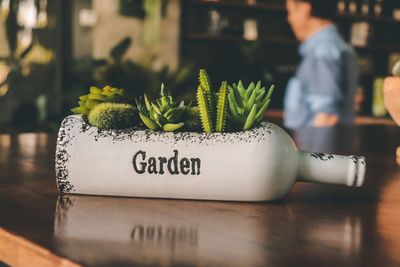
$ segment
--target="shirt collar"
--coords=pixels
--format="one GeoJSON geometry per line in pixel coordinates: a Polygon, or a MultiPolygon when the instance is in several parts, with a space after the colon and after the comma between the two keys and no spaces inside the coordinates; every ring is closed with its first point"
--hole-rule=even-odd
{"type": "Polygon", "coordinates": [[[315,46],[322,40],[324,40],[328,39],[333,36],[337,35],[337,30],[335,25],[331,24],[314,33],[311,37],[307,39],[300,45],[299,50],[300,55],[304,57],[305,56],[311,51],[314,50],[315,46]]]}

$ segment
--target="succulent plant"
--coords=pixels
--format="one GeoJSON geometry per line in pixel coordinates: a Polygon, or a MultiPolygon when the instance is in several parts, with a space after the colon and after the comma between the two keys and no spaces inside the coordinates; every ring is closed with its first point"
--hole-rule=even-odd
{"type": "Polygon", "coordinates": [[[240,80],[237,85],[235,83],[230,89],[229,98],[228,96],[229,102],[230,118],[235,128],[239,130],[247,130],[254,127],[258,126],[261,122],[264,114],[268,107],[270,103],[272,94],[275,86],[271,86],[267,93],[265,87],[261,87],[261,84],[260,80],[257,84],[251,83],[246,89],[240,80]]]}
{"type": "Polygon", "coordinates": [[[137,111],[133,106],[129,104],[119,103],[102,103],[95,106],[90,112],[88,116],[88,120],[91,125],[101,129],[122,129],[131,127],[137,123],[137,111]]]}
{"type": "Polygon", "coordinates": [[[211,84],[209,77],[207,73],[204,69],[201,69],[199,73],[199,84],[197,92],[197,100],[200,117],[202,123],[203,131],[206,132],[225,132],[227,114],[228,102],[228,86],[226,81],[222,82],[217,95],[212,91],[211,84]]]}
{"type": "Polygon", "coordinates": [[[191,107],[187,110],[185,118],[185,131],[195,132],[199,132],[203,131],[202,124],[200,117],[199,111],[198,107],[194,106],[196,107],[191,107]]]}
{"type": "Polygon", "coordinates": [[[76,114],[81,114],[86,117],[90,112],[93,108],[102,103],[120,103],[124,101],[125,93],[123,89],[114,88],[106,85],[103,89],[97,87],[93,86],[90,89],[90,93],[86,95],[79,96],[79,103],[78,101],[79,106],[70,110],[76,114]]]}
{"type": "Polygon", "coordinates": [[[144,95],[144,100],[145,106],[142,105],[143,100],[141,99],[136,101],[139,113],[139,116],[145,126],[152,130],[174,131],[182,128],[185,124],[181,120],[184,114],[190,106],[190,104],[186,106],[183,100],[179,105],[173,99],[165,87],[162,83],[161,88],[160,97],[155,101],[151,103],[146,95],[144,95]]]}

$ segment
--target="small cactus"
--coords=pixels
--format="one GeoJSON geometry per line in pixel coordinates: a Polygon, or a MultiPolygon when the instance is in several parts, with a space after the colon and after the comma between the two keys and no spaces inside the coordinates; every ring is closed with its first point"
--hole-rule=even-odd
{"type": "Polygon", "coordinates": [[[136,100],[140,118],[145,126],[152,130],[161,130],[169,132],[178,130],[184,126],[184,123],[180,121],[182,117],[189,107],[190,105],[186,106],[183,101],[178,105],[173,98],[165,88],[164,84],[161,84],[161,90],[160,97],[155,101],[151,103],[146,95],[144,95],[144,101],[145,105],[142,104],[143,100],[136,100]]]}
{"type": "Polygon", "coordinates": [[[202,124],[204,132],[224,132],[225,130],[227,114],[228,98],[228,87],[226,81],[222,82],[218,92],[216,95],[212,92],[211,83],[209,77],[204,69],[201,69],[199,73],[199,84],[197,92],[197,101],[200,117],[202,124]]]}
{"type": "Polygon", "coordinates": [[[233,123],[234,127],[239,130],[247,130],[253,128],[257,126],[261,123],[264,114],[268,107],[270,103],[272,94],[275,86],[271,86],[267,93],[265,87],[261,87],[261,83],[260,80],[257,84],[251,83],[246,89],[240,80],[237,85],[235,83],[230,89],[229,98],[228,96],[229,102],[230,118],[233,123]]]}
{"type": "Polygon", "coordinates": [[[135,108],[130,104],[116,103],[102,103],[95,106],[90,112],[88,116],[88,120],[91,125],[96,127],[100,129],[123,129],[131,127],[137,123],[137,112],[135,108]]]}
{"type": "Polygon", "coordinates": [[[216,132],[224,132],[225,130],[226,125],[226,121],[228,105],[228,86],[226,81],[223,81],[221,85],[220,89],[217,96],[217,100],[216,119],[216,124],[215,128],[216,132]]]}
{"type": "Polygon", "coordinates": [[[85,117],[87,117],[92,109],[98,105],[102,103],[120,103],[124,101],[125,95],[125,91],[122,89],[114,88],[106,85],[103,89],[97,88],[99,87],[91,86],[89,94],[85,95],[79,97],[79,101],[78,102],[79,106],[70,110],[76,114],[81,114],[85,117]]]}

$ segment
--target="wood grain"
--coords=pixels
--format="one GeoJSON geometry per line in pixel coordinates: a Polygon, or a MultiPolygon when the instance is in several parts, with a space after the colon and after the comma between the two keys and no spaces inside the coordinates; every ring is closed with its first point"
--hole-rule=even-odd
{"type": "Polygon", "coordinates": [[[8,232],[0,227],[0,259],[4,262],[11,266],[19,267],[20,266],[28,266],[49,267],[54,266],[71,267],[75,267],[79,266],[66,259],[61,258],[53,254],[49,251],[29,241],[14,234],[8,232]]]}
{"type": "Polygon", "coordinates": [[[389,126],[358,126],[353,128],[309,129],[291,133],[300,148],[309,151],[366,155],[368,164],[366,182],[362,188],[297,183],[287,197],[279,201],[264,203],[245,203],[152,199],[127,198],[73,195],[59,196],[55,183],[54,170],[54,152],[56,139],[54,135],[38,134],[0,135],[0,260],[14,266],[251,266],[400,266],[400,227],[400,171],[396,161],[395,151],[400,142],[400,129],[389,126]]]}

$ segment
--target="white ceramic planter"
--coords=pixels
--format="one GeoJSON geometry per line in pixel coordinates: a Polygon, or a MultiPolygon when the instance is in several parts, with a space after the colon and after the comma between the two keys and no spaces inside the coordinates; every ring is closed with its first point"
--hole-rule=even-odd
{"type": "Polygon", "coordinates": [[[282,198],[297,180],[303,181],[362,186],[365,174],[365,159],[361,157],[299,152],[289,135],[276,125],[264,121],[260,127],[248,131],[231,133],[195,133],[183,132],[179,133],[146,131],[129,129],[125,130],[100,130],[85,123],[80,116],[69,116],[63,122],[58,135],[56,158],[56,174],[59,190],[64,193],[142,197],[196,199],[242,201],[262,201],[282,198]]]}

